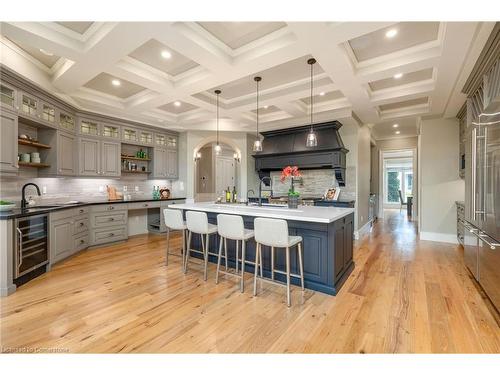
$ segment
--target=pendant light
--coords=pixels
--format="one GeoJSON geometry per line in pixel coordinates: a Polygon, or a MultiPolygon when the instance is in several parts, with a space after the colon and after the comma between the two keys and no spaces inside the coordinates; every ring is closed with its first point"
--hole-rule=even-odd
{"type": "Polygon", "coordinates": [[[213,92],[216,94],[216,128],[217,126],[216,135],[216,144],[214,148],[216,155],[220,155],[222,149],[219,143],[219,96],[221,92],[221,90],[218,90],[218,89],[213,92]]]}
{"type": "Polygon", "coordinates": [[[262,143],[260,139],[259,130],[259,83],[262,79],[261,77],[257,76],[253,78],[256,83],[256,135],[257,139],[254,142],[253,147],[253,151],[256,152],[261,152],[262,150],[262,143]]]}
{"type": "Polygon", "coordinates": [[[306,147],[316,147],[317,145],[317,137],[315,131],[314,133],[313,124],[313,67],[316,62],[317,61],[313,58],[309,58],[307,62],[310,66],[310,118],[311,128],[306,141],[306,147]]]}

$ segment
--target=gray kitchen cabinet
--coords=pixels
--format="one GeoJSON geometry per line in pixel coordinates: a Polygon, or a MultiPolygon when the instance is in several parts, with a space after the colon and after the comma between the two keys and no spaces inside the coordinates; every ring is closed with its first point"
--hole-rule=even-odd
{"type": "Polygon", "coordinates": [[[55,106],[51,104],[46,102],[40,101],[40,118],[41,122],[51,127],[56,127],[58,118],[57,120],[58,111],[55,106]]]}
{"type": "Polygon", "coordinates": [[[5,109],[17,112],[18,108],[18,96],[16,88],[7,84],[3,82],[0,85],[0,106],[5,109]]]}
{"type": "Polygon", "coordinates": [[[75,132],[76,130],[76,119],[74,115],[60,110],[58,112],[58,119],[57,123],[60,128],[67,131],[71,132],[75,132]]]}
{"type": "Polygon", "coordinates": [[[0,132],[1,136],[0,165],[0,174],[5,175],[10,175],[17,174],[18,170],[17,156],[18,152],[18,145],[17,141],[18,131],[18,116],[14,113],[7,110],[2,110],[0,113],[0,132]]]}
{"type": "Polygon", "coordinates": [[[100,174],[104,176],[121,176],[121,156],[120,158],[121,147],[120,143],[105,141],[100,141],[100,149],[101,161],[100,165],[101,167],[100,174]]]}
{"type": "Polygon", "coordinates": [[[75,151],[77,148],[76,136],[72,134],[64,132],[58,131],[57,150],[57,163],[58,167],[57,172],[58,175],[70,176],[76,174],[76,161],[77,155],[75,151]]]}
{"type": "Polygon", "coordinates": [[[153,159],[153,177],[158,178],[167,178],[167,149],[163,148],[154,148],[153,159]]]}
{"type": "Polygon", "coordinates": [[[18,102],[19,110],[19,115],[24,117],[31,118],[39,122],[41,118],[41,111],[40,106],[41,108],[40,100],[35,96],[19,90],[18,102]]]}
{"type": "Polygon", "coordinates": [[[73,221],[71,217],[65,218],[51,222],[50,229],[50,263],[54,263],[63,259],[73,254],[74,252],[73,223],[73,221]]]}
{"type": "Polygon", "coordinates": [[[119,143],[100,140],[92,138],[79,138],[79,174],[82,176],[120,176],[121,172],[120,167],[120,152],[121,148],[119,143]]]}
{"type": "Polygon", "coordinates": [[[79,138],[78,142],[79,162],[79,175],[86,176],[97,176],[100,174],[99,157],[100,142],[98,139],[88,138],[79,138]]]}
{"type": "Polygon", "coordinates": [[[177,149],[167,149],[166,156],[166,172],[167,176],[166,177],[170,179],[178,178],[178,154],[177,149]]]}

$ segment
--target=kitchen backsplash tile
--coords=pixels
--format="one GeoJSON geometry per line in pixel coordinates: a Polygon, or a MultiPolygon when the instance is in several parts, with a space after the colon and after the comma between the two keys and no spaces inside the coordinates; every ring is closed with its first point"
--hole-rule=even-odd
{"type": "MultiPolygon", "coordinates": [[[[314,170],[301,170],[302,177],[301,180],[294,182],[295,190],[305,197],[319,197],[324,195],[324,194],[329,188],[338,186],[333,169],[318,169],[314,170]]],[[[348,168],[346,172],[346,187],[341,187],[340,199],[355,199],[356,194],[354,189],[351,187],[356,183],[349,183],[355,180],[356,173],[355,168],[348,168]]],[[[282,184],[280,180],[281,171],[277,171],[275,172],[271,172],[271,176],[273,183],[273,196],[282,196],[287,194],[291,184],[290,179],[288,179],[282,184]]]]}
{"type": "Polygon", "coordinates": [[[32,186],[27,188],[27,196],[31,196],[36,200],[41,200],[45,203],[54,202],[63,202],[71,200],[86,201],[93,201],[106,200],[107,196],[106,185],[111,185],[117,188],[117,191],[123,191],[123,187],[127,186],[127,194],[131,194],[132,198],[139,199],[152,197],[153,186],[166,187],[170,189],[172,197],[185,197],[185,184],[181,181],[155,180],[137,180],[115,179],[73,178],[38,178],[9,177],[2,178],[0,195],[1,199],[19,202],[21,199],[21,189],[24,184],[28,182],[33,182],[39,186],[41,190],[45,187],[47,192],[38,198],[35,190],[32,186]]]}

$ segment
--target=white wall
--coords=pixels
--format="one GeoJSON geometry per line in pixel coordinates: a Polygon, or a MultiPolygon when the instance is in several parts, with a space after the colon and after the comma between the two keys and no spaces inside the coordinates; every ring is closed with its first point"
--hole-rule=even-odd
{"type": "Polygon", "coordinates": [[[369,197],[370,192],[371,152],[370,146],[371,134],[370,129],[366,124],[358,130],[358,143],[357,174],[357,212],[358,222],[357,229],[361,229],[364,225],[368,223],[369,197]]]}
{"type": "Polygon", "coordinates": [[[421,168],[420,182],[421,186],[421,228],[420,239],[431,240],[456,243],[456,214],[455,201],[464,199],[464,193],[465,183],[459,176],[458,156],[459,152],[459,128],[457,119],[434,119],[432,120],[422,120],[421,125],[421,133],[420,138],[421,148],[420,152],[421,168]]]}

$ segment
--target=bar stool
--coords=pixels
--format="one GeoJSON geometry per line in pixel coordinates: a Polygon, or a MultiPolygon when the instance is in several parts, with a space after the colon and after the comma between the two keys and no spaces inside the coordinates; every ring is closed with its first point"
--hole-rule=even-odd
{"type": "Polygon", "coordinates": [[[246,241],[254,236],[254,231],[244,228],[243,218],[241,216],[233,215],[219,214],[217,217],[217,223],[218,233],[220,237],[216,277],[216,284],[218,284],[219,276],[219,272],[228,275],[235,276],[240,278],[240,291],[244,292],[244,281],[245,263],[256,264],[253,262],[246,261],[246,241]],[[227,240],[236,240],[236,252],[235,267],[236,273],[227,272],[227,240]],[[224,254],[226,258],[226,271],[220,271],[220,264],[223,244],[224,242],[224,254]],[[239,241],[241,241],[241,274],[238,274],[239,262],[239,241]]]}
{"type": "Polygon", "coordinates": [[[256,246],[256,263],[254,281],[254,296],[257,296],[258,262],[262,263],[262,245],[271,247],[274,254],[274,248],[285,248],[286,262],[286,271],[282,271],[274,268],[274,259],[272,259],[271,271],[272,279],[264,278],[261,273],[260,280],[277,285],[284,286],[284,284],[274,280],[274,273],[286,274],[287,306],[291,307],[291,301],[290,280],[291,276],[300,278],[302,290],[304,290],[303,263],[302,254],[302,237],[298,236],[289,236],[287,221],[280,219],[256,218],[254,221],[254,226],[256,246]],[[292,274],[290,271],[290,248],[297,245],[299,262],[300,274],[292,274]]]}
{"type": "Polygon", "coordinates": [[[210,253],[209,248],[209,235],[217,232],[217,226],[208,222],[207,214],[205,212],[191,211],[186,211],[186,224],[189,232],[188,237],[187,253],[186,251],[184,272],[186,273],[188,268],[188,263],[191,251],[202,254],[204,261],[204,280],[207,281],[208,257],[210,255],[218,256],[214,253],[210,253]],[[202,251],[196,250],[190,248],[191,244],[192,233],[199,234],[201,235],[202,251]],[[207,239],[205,244],[204,235],[207,239]]]}
{"type": "Polygon", "coordinates": [[[182,231],[182,255],[181,253],[182,261],[182,269],[184,270],[185,265],[186,243],[186,234],[187,226],[184,220],[183,221],[182,211],[177,209],[164,209],[163,212],[164,216],[164,220],[167,230],[167,242],[166,259],[165,263],[168,267],[168,261],[170,246],[170,231],[182,231]]]}

